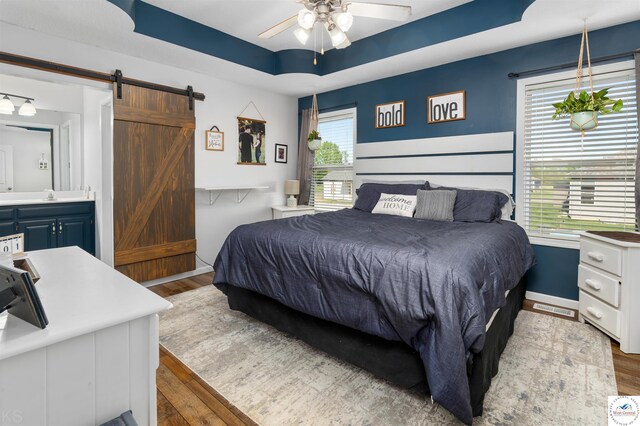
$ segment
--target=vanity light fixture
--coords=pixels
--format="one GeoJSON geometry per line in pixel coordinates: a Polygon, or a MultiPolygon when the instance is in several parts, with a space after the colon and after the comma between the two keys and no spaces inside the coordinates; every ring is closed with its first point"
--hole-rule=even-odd
{"type": "Polygon", "coordinates": [[[15,110],[15,106],[10,97],[24,99],[25,101],[19,109],[18,114],[22,116],[34,116],[37,112],[35,107],[32,102],[34,98],[25,97],[23,96],[5,93],[0,93],[0,95],[4,95],[0,101],[0,114],[12,115],[15,110]]]}

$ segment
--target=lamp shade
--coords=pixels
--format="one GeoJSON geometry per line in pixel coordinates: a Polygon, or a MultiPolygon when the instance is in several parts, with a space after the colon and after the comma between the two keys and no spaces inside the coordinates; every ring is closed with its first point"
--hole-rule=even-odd
{"type": "Polygon", "coordinates": [[[329,33],[332,44],[335,47],[340,45],[344,42],[346,38],[346,34],[338,27],[336,25],[332,25],[327,27],[327,30],[329,33]]]}
{"type": "Polygon", "coordinates": [[[353,23],[353,16],[350,12],[346,11],[347,12],[338,12],[333,15],[333,21],[342,31],[347,32],[351,27],[353,23]]]}
{"type": "Polygon", "coordinates": [[[284,191],[286,195],[298,195],[300,191],[300,187],[299,180],[286,180],[285,183],[285,189],[284,191]]]}
{"type": "Polygon", "coordinates": [[[311,30],[302,28],[299,28],[294,31],[294,34],[297,39],[301,44],[305,45],[307,42],[311,34],[311,30]]]}
{"type": "Polygon", "coordinates": [[[24,104],[20,107],[19,111],[19,115],[24,116],[32,116],[36,115],[36,109],[32,103],[28,100],[26,100],[24,104]]]}
{"type": "Polygon", "coordinates": [[[342,43],[339,44],[335,46],[337,50],[338,49],[343,49],[350,46],[351,44],[350,40],[345,36],[345,38],[342,43]]]}
{"type": "Polygon", "coordinates": [[[15,109],[14,105],[7,95],[6,95],[1,99],[0,100],[0,114],[5,114],[9,115],[13,113],[15,109]]]}
{"type": "Polygon", "coordinates": [[[306,9],[299,10],[298,19],[298,23],[302,28],[307,29],[311,29],[314,25],[316,21],[316,17],[315,13],[311,11],[306,9]]]}

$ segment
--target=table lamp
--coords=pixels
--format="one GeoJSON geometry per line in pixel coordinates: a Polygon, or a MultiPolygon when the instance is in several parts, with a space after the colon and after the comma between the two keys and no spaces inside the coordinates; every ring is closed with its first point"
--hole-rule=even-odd
{"type": "Polygon", "coordinates": [[[294,196],[299,195],[300,189],[299,180],[285,180],[285,194],[290,196],[287,200],[287,207],[297,207],[297,200],[294,196]]]}

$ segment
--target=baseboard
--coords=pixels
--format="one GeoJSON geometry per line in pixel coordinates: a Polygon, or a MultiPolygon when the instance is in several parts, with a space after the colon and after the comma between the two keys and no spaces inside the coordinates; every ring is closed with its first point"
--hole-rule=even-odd
{"type": "Polygon", "coordinates": [[[169,282],[207,273],[212,272],[213,268],[210,266],[203,266],[191,271],[175,275],[169,277],[165,277],[140,283],[142,285],[145,287],[151,287],[157,285],[163,284],[169,282]]]}
{"type": "Polygon", "coordinates": [[[548,295],[531,291],[527,291],[525,297],[530,300],[549,304],[561,307],[577,310],[579,309],[579,301],[569,299],[548,295]]]}

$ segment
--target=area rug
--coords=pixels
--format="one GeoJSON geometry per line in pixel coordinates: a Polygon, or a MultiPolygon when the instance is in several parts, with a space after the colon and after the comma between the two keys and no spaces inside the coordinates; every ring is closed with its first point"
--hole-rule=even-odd
{"type": "MultiPolygon", "coordinates": [[[[355,425],[427,425],[460,424],[453,416],[428,397],[401,389],[358,368],[323,353],[294,338],[238,312],[230,311],[224,295],[211,285],[171,297],[174,308],[162,314],[160,320],[161,344],[245,414],[261,425],[311,424],[316,425],[344,424],[355,425]]],[[[591,326],[522,310],[516,319],[515,330],[500,360],[499,371],[485,397],[484,415],[474,419],[474,424],[483,425],[511,424],[516,425],[601,425],[607,421],[607,396],[617,394],[609,339],[591,326]]]]}

